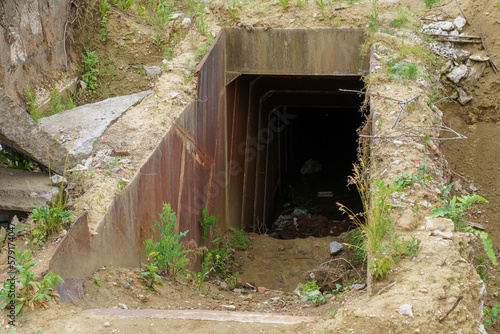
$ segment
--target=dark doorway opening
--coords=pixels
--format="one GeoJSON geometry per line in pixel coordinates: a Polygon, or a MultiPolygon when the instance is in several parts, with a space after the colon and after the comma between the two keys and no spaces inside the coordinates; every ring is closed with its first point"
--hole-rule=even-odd
{"type": "MultiPolygon", "coordinates": [[[[336,203],[340,202],[355,212],[363,210],[355,187],[347,188],[347,179],[357,158],[357,130],[363,123],[364,115],[360,110],[364,100],[363,96],[344,92],[339,89],[361,90],[364,86],[361,76],[298,76],[242,75],[227,86],[228,98],[228,134],[230,149],[230,171],[235,170],[234,166],[243,166],[244,174],[240,176],[234,173],[229,193],[237,193],[237,185],[241,185],[243,194],[241,214],[243,225],[247,230],[259,233],[270,233],[273,237],[286,239],[298,237],[338,235],[352,227],[348,217],[340,212],[336,203]]],[[[230,198],[236,203],[239,198],[230,198]]]]}

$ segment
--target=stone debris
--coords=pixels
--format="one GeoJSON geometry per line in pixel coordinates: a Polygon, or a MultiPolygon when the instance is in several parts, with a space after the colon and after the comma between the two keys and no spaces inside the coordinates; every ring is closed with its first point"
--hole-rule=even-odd
{"type": "Polygon", "coordinates": [[[50,180],[53,185],[60,185],[62,183],[66,184],[68,182],[67,179],[62,177],[62,176],[56,174],[52,176],[51,176],[50,180]]]}
{"type": "Polygon", "coordinates": [[[452,71],[447,75],[447,78],[451,80],[452,82],[457,83],[464,77],[467,75],[468,70],[466,65],[462,64],[460,66],[454,67],[452,71]]]}
{"type": "Polygon", "coordinates": [[[467,91],[464,88],[460,87],[457,90],[459,96],[458,97],[458,102],[463,105],[464,105],[471,100],[472,100],[473,96],[467,91]]]}
{"type": "Polygon", "coordinates": [[[462,30],[466,23],[466,20],[460,16],[456,18],[455,19],[453,23],[456,28],[458,31],[462,31],[462,30]]]}
{"type": "Polygon", "coordinates": [[[451,232],[444,232],[439,230],[435,230],[431,232],[432,235],[438,237],[442,237],[440,238],[452,240],[453,238],[453,233],[451,232]]]}
{"type": "Polygon", "coordinates": [[[336,241],[332,241],[329,245],[330,251],[330,255],[334,255],[341,251],[343,249],[343,245],[340,243],[336,241]]]}
{"type": "Polygon", "coordinates": [[[445,31],[450,31],[454,29],[455,27],[454,23],[446,21],[441,21],[439,22],[433,22],[428,25],[428,29],[433,29],[445,31]]]}
{"type": "Polygon", "coordinates": [[[469,69],[469,73],[467,77],[464,81],[464,84],[470,87],[473,86],[482,75],[487,65],[487,63],[483,61],[475,61],[469,69]]]}
{"type": "Polygon", "coordinates": [[[405,315],[408,316],[413,317],[412,306],[413,305],[407,304],[402,304],[397,310],[401,315],[405,315]]]}
{"type": "Polygon", "coordinates": [[[118,304],[119,308],[124,309],[128,309],[128,308],[125,304],[121,303],[118,304]]]}

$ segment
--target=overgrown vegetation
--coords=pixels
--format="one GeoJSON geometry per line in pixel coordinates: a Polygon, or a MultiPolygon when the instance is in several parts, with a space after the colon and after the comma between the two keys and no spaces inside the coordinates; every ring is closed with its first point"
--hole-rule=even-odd
{"type": "Polygon", "coordinates": [[[318,282],[314,280],[313,281],[309,281],[305,283],[298,283],[302,290],[301,294],[304,298],[301,300],[304,302],[309,302],[317,306],[327,303],[325,302],[334,295],[332,294],[323,295],[320,290],[320,287],[316,283],[318,282]]]}
{"type": "Polygon", "coordinates": [[[87,50],[85,53],[82,53],[82,60],[83,64],[80,68],[80,72],[82,81],[86,84],[86,88],[90,94],[92,96],[97,88],[98,88],[97,83],[97,78],[99,71],[99,66],[98,68],[99,61],[98,57],[94,51],[87,50]]]}
{"type": "Polygon", "coordinates": [[[61,206],[54,206],[42,205],[35,207],[32,212],[32,222],[35,226],[30,235],[31,238],[27,238],[26,241],[31,245],[36,248],[40,247],[46,241],[49,236],[58,231],[64,224],[69,223],[72,219],[68,216],[71,214],[71,210],[66,210],[61,206]]]}
{"type": "Polygon", "coordinates": [[[27,84],[24,89],[24,95],[27,107],[27,110],[30,115],[35,122],[39,122],[38,121],[42,116],[38,108],[38,104],[36,102],[37,97],[35,93],[31,91],[29,85],[27,84]]]}
{"type": "Polygon", "coordinates": [[[162,276],[171,277],[176,277],[185,267],[190,260],[185,256],[193,250],[183,249],[183,242],[180,240],[190,231],[186,231],[179,233],[176,232],[177,225],[175,212],[173,212],[169,204],[165,203],[160,214],[160,221],[156,220],[155,224],[158,230],[153,232],[155,240],[149,238],[142,243],[145,250],[143,254],[147,254],[149,266],[145,266],[147,270],[141,275],[146,277],[152,282],[149,286],[153,286],[156,279],[155,273],[162,276]]]}
{"type": "Polygon", "coordinates": [[[16,246],[12,251],[13,255],[13,259],[8,272],[19,277],[15,279],[13,277],[3,281],[3,285],[0,291],[0,309],[9,308],[13,307],[16,314],[29,308],[33,309],[39,307],[47,308],[47,302],[51,299],[51,295],[55,286],[58,281],[64,284],[64,280],[59,276],[49,271],[40,281],[30,269],[37,264],[33,259],[28,249],[21,253],[16,246]]]}
{"type": "Polygon", "coordinates": [[[20,157],[16,155],[11,153],[9,150],[5,149],[0,146],[0,166],[13,169],[25,170],[29,171],[33,170],[33,163],[29,161],[25,160],[20,157]]]}

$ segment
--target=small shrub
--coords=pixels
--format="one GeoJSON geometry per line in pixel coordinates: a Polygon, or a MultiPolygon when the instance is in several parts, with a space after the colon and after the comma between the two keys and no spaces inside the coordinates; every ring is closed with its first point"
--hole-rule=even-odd
{"type": "Polygon", "coordinates": [[[105,41],[107,34],[107,24],[109,12],[109,7],[111,6],[108,2],[108,0],[101,0],[100,4],[99,5],[99,11],[101,15],[101,29],[100,34],[101,40],[105,41]]]}
{"type": "Polygon", "coordinates": [[[475,202],[478,201],[487,203],[488,201],[482,197],[476,194],[471,196],[467,195],[460,197],[453,196],[452,198],[440,200],[444,207],[435,208],[432,212],[431,217],[445,217],[450,219],[454,222],[456,230],[460,231],[463,228],[462,221],[468,207],[475,202]]]}
{"type": "Polygon", "coordinates": [[[15,169],[26,170],[30,171],[33,170],[33,163],[29,161],[24,160],[17,156],[4,149],[0,149],[0,166],[3,166],[7,168],[15,169]]]}
{"type": "Polygon", "coordinates": [[[491,308],[484,306],[483,309],[484,312],[483,317],[483,323],[486,325],[491,325],[495,323],[498,319],[498,315],[500,312],[500,304],[498,303],[491,307],[491,308]]]}
{"type": "Polygon", "coordinates": [[[403,27],[405,27],[409,21],[409,16],[408,12],[400,8],[397,9],[397,14],[396,18],[390,21],[389,24],[390,26],[398,28],[403,27]]]}
{"type": "Polygon", "coordinates": [[[320,291],[320,287],[316,285],[317,281],[313,280],[315,281],[309,281],[306,283],[299,283],[299,285],[302,289],[301,293],[304,298],[302,299],[303,303],[307,301],[317,306],[321,305],[325,303],[327,299],[333,296],[332,294],[323,295],[320,291]]]}
{"type": "Polygon", "coordinates": [[[97,76],[99,72],[98,63],[99,63],[99,59],[95,52],[96,51],[90,51],[88,50],[84,53],[82,53],[82,57],[83,63],[82,67],[80,67],[80,73],[82,77],[82,81],[84,81],[87,86],[87,89],[92,96],[97,88],[97,76]]]}
{"type": "Polygon", "coordinates": [[[426,9],[430,9],[436,4],[440,4],[444,1],[442,0],[423,0],[424,4],[425,2],[426,9]]]}
{"type": "Polygon", "coordinates": [[[205,207],[202,211],[202,217],[199,221],[202,231],[202,239],[204,240],[208,238],[208,231],[212,224],[216,222],[217,218],[214,216],[207,217],[207,208],[205,207]]]}
{"type": "Polygon", "coordinates": [[[58,231],[62,225],[71,221],[71,217],[67,217],[71,214],[71,210],[64,210],[60,206],[50,207],[48,205],[36,206],[32,213],[32,222],[35,226],[34,230],[30,234],[32,239],[28,241],[35,247],[41,246],[49,236],[58,231]]]}
{"type": "Polygon", "coordinates": [[[33,310],[35,306],[46,307],[46,301],[51,299],[50,295],[58,280],[64,284],[64,280],[59,276],[51,272],[47,273],[42,280],[37,281],[34,274],[30,269],[37,264],[31,256],[30,252],[27,250],[21,253],[16,246],[13,251],[14,255],[14,266],[18,273],[18,278],[14,280],[13,278],[4,280],[3,286],[0,290],[0,310],[10,305],[14,305],[15,314],[17,314],[22,310],[23,306],[29,307],[33,310]],[[19,289],[16,288],[16,282],[19,283],[19,289]]]}
{"type": "Polygon", "coordinates": [[[286,10],[288,6],[289,0],[279,0],[280,3],[284,10],[286,10]]]}
{"type": "Polygon", "coordinates": [[[37,122],[42,116],[38,109],[38,106],[36,102],[37,97],[35,93],[30,90],[29,85],[26,85],[24,91],[24,96],[26,101],[27,109],[27,110],[34,121],[37,122]]]}
{"type": "Polygon", "coordinates": [[[154,231],[155,243],[152,239],[148,239],[143,242],[145,253],[148,257],[149,263],[157,267],[159,272],[163,275],[170,276],[177,276],[185,267],[190,260],[185,256],[193,250],[182,249],[184,243],[180,240],[190,231],[186,231],[176,234],[176,216],[169,204],[164,203],[162,211],[159,215],[161,220],[155,222],[159,232],[154,231]]]}
{"type": "Polygon", "coordinates": [[[64,110],[62,103],[61,105],[59,94],[56,87],[55,82],[53,84],[53,88],[50,94],[49,103],[49,105],[52,111],[52,114],[57,114],[64,110]]]}
{"type": "Polygon", "coordinates": [[[231,238],[229,242],[230,246],[238,250],[243,251],[247,250],[249,246],[249,241],[245,236],[243,231],[242,230],[238,230],[236,231],[235,231],[231,238]]]}

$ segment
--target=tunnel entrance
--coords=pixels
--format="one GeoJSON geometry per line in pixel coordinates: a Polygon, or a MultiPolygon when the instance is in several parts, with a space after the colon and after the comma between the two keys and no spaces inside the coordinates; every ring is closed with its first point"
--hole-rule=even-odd
{"type": "Polygon", "coordinates": [[[298,237],[338,235],[352,227],[349,219],[338,210],[337,202],[344,204],[356,212],[363,209],[356,190],[347,188],[347,178],[357,157],[357,130],[361,125],[364,117],[360,110],[364,99],[356,94],[342,92],[338,89],[362,89],[364,84],[360,76],[299,76],[243,75],[234,80],[228,87],[232,97],[228,103],[228,109],[233,105],[232,112],[228,113],[229,134],[231,149],[230,172],[241,166],[243,191],[242,219],[245,229],[257,233],[268,233],[274,238],[289,239],[298,237]]]}

